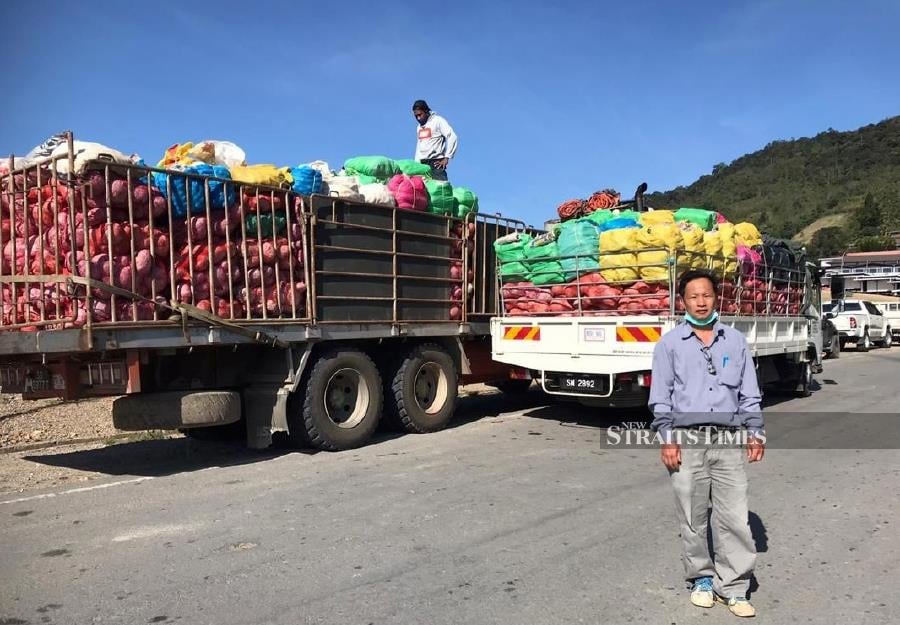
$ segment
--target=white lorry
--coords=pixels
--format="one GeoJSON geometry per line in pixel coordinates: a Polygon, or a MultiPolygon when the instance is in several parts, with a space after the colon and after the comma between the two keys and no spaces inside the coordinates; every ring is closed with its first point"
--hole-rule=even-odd
{"type": "MultiPolygon", "coordinates": [[[[652,355],[658,339],[683,319],[675,296],[664,300],[665,310],[632,315],[616,310],[586,310],[579,299],[575,312],[511,316],[506,305],[498,308],[503,314],[491,320],[493,360],[529,370],[546,393],[573,398],[586,405],[605,407],[633,407],[646,405],[651,381],[652,355]]],[[[809,394],[813,373],[821,371],[822,343],[819,269],[807,262],[790,274],[792,292],[801,300],[789,309],[775,304],[776,282],[784,279],[785,272],[760,269],[768,287],[761,303],[757,293],[751,293],[738,275],[729,294],[738,312],[721,314],[721,321],[739,330],[746,338],[757,365],[757,373],[761,386],[777,382],[783,389],[805,396],[809,394]],[[742,314],[741,299],[756,299],[752,314],[742,314]]],[[[659,285],[660,291],[676,294],[676,269],[681,261],[673,255],[669,260],[670,273],[667,285],[659,285]]],[[[713,267],[716,259],[708,258],[713,267]]],[[[599,265],[604,266],[601,253],[599,265]]]]}

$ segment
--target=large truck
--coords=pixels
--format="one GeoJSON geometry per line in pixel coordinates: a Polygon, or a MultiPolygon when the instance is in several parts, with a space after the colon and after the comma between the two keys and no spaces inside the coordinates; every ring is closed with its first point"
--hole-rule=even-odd
{"type": "MultiPolygon", "coordinates": [[[[565,288],[533,288],[521,283],[501,286],[500,314],[492,320],[492,359],[529,371],[545,393],[596,407],[635,408],[647,405],[652,376],[652,355],[658,339],[683,320],[683,310],[677,297],[677,279],[683,268],[723,268],[723,258],[694,253],[657,249],[648,252],[656,255],[654,268],[666,276],[655,284],[653,293],[629,295],[637,310],[624,312],[613,297],[590,297],[590,276],[578,275],[569,285],[569,301],[549,298],[565,294],[565,288]],[[508,304],[509,299],[523,294],[560,303],[553,312],[522,314],[521,304],[508,304]],[[648,302],[655,304],[644,306],[641,298],[648,302]]],[[[755,361],[761,386],[777,385],[783,390],[809,395],[814,373],[822,372],[822,310],[819,269],[811,263],[801,263],[792,269],[767,267],[764,260],[754,270],[753,286],[743,283],[739,269],[723,281],[719,294],[720,302],[729,302],[728,312],[721,308],[720,321],[739,330],[746,338],[755,361]],[[776,303],[776,297],[786,297],[797,304],[776,303]]],[[[638,263],[626,268],[610,254],[600,252],[592,258],[595,267],[617,267],[641,276],[649,266],[638,263]]],[[[623,208],[646,210],[638,196],[635,203],[623,208]]],[[[629,282],[618,287],[634,286],[629,282]]]]}
{"type": "Polygon", "coordinates": [[[11,160],[0,176],[0,289],[0,391],[22,393],[25,398],[118,395],[111,417],[120,430],[177,429],[198,437],[228,430],[241,432],[252,449],[269,446],[274,432],[285,432],[297,443],[331,451],[364,445],[383,417],[408,433],[441,430],[453,415],[459,384],[481,382],[501,386],[525,374],[490,358],[490,319],[497,314],[498,295],[492,241],[526,225],[504,217],[468,214],[463,219],[319,194],[301,195],[286,187],[237,183],[226,178],[106,160],[103,154],[83,155],[69,132],[64,147],[38,163],[11,160]]]}

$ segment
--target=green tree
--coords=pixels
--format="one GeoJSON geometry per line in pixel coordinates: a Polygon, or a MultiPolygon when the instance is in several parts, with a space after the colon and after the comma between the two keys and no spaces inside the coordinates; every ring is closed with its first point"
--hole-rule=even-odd
{"type": "Polygon", "coordinates": [[[856,244],[857,251],[864,252],[883,251],[897,249],[893,238],[885,235],[875,235],[873,236],[864,236],[857,239],[856,244]]]}
{"type": "Polygon", "coordinates": [[[871,193],[867,193],[863,203],[860,207],[854,210],[851,216],[850,223],[852,229],[855,236],[859,238],[866,237],[876,237],[881,234],[882,220],[881,211],[871,193]]]}
{"type": "Polygon", "coordinates": [[[816,231],[813,235],[808,250],[810,255],[816,258],[820,258],[834,256],[842,254],[846,250],[847,244],[847,235],[845,229],[837,227],[827,227],[816,231]]]}

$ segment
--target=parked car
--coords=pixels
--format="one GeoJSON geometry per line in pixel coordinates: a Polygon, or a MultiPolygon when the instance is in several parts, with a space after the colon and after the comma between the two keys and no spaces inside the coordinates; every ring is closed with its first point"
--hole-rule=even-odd
{"type": "Polygon", "coordinates": [[[858,351],[868,351],[874,344],[880,347],[889,347],[893,344],[892,328],[888,325],[882,312],[870,302],[863,300],[848,299],[826,304],[823,308],[826,318],[832,320],[839,333],[839,346],[842,350],[847,343],[853,343],[858,351]]]}
{"type": "Polygon", "coordinates": [[[874,305],[881,311],[885,318],[887,325],[889,325],[892,331],[893,342],[900,342],[900,302],[879,302],[874,305]]]}

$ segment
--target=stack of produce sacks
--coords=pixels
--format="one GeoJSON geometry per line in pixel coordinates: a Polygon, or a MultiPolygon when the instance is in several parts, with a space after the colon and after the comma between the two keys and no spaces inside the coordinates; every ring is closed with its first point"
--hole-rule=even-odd
{"type": "Polygon", "coordinates": [[[394,195],[387,187],[387,183],[391,178],[400,173],[398,166],[392,159],[382,156],[360,156],[345,160],[342,171],[329,182],[329,189],[332,194],[342,197],[375,204],[396,205],[394,195]],[[359,197],[353,197],[354,184],[359,197]]]}
{"type": "MultiPolygon", "coordinates": [[[[255,188],[244,187],[243,221],[239,235],[240,258],[246,258],[243,276],[244,288],[240,293],[240,300],[251,318],[303,315],[305,311],[305,286],[303,270],[304,251],[298,199],[287,193],[276,193],[255,188]]],[[[296,187],[298,178],[292,174],[292,184],[296,187]]]]}
{"type": "MultiPolygon", "coordinates": [[[[91,278],[135,293],[144,298],[167,295],[169,242],[164,216],[166,205],[156,192],[144,182],[135,181],[131,185],[123,178],[111,174],[109,195],[103,173],[93,171],[84,173],[84,187],[70,187],[60,182],[30,188],[26,194],[22,185],[10,197],[4,187],[0,232],[3,242],[2,273],[20,275],[76,275],[91,278]],[[71,194],[76,212],[70,214],[69,203],[71,194]],[[129,198],[133,219],[129,220],[129,198]]],[[[111,320],[115,306],[116,318],[122,320],[149,319],[153,317],[154,303],[142,300],[133,305],[130,298],[112,296],[108,290],[92,288],[93,301],[88,312],[83,297],[75,297],[52,283],[33,283],[26,290],[23,285],[4,285],[3,290],[3,317],[6,324],[40,321],[42,311],[46,320],[75,318],[73,325],[85,324],[89,312],[96,322],[111,320]]],[[[50,180],[50,171],[43,171],[42,180],[50,180]]]]}
{"type": "Polygon", "coordinates": [[[242,318],[244,310],[238,296],[243,285],[242,263],[237,251],[241,220],[240,206],[235,205],[226,211],[212,215],[208,220],[206,216],[193,216],[173,222],[173,243],[175,248],[174,267],[174,302],[189,304],[226,318],[242,318]],[[231,312],[232,304],[236,310],[231,312]]]}
{"type": "Polygon", "coordinates": [[[463,298],[471,298],[474,294],[474,240],[476,229],[476,224],[472,222],[456,222],[451,229],[452,237],[450,275],[451,282],[450,291],[450,303],[449,320],[462,320],[463,298]],[[464,293],[464,284],[468,284],[468,292],[464,293]]]}
{"type": "MultiPolygon", "coordinates": [[[[749,223],[731,224],[718,213],[701,209],[682,209],[675,212],[663,210],[643,212],[601,210],[554,225],[550,233],[533,238],[524,234],[510,235],[495,242],[505,312],[509,314],[599,315],[666,314],[673,302],[669,289],[670,271],[677,276],[689,269],[709,268],[721,277],[720,308],[724,314],[798,314],[802,304],[803,286],[798,280],[802,274],[798,254],[785,242],[763,240],[756,227],[749,223]]],[[[675,298],[676,311],[683,312],[682,302],[675,298]]]]}

